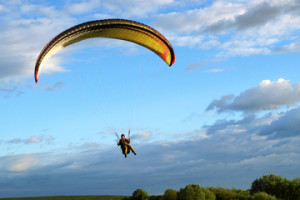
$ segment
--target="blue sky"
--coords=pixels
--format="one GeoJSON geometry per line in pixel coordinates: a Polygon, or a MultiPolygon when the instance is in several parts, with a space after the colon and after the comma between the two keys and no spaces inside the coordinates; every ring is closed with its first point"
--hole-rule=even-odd
{"type": "Polygon", "coordinates": [[[217,186],[231,188],[249,189],[253,180],[263,175],[272,173],[292,179],[299,176],[300,160],[300,106],[299,54],[300,50],[300,3],[296,0],[278,0],[182,1],[170,0],[126,1],[122,0],[66,1],[0,1],[0,108],[1,112],[0,141],[0,197],[60,195],[90,195],[94,194],[131,195],[135,189],[142,188],[150,194],[162,194],[168,187],[178,190],[188,184],[196,183],[202,186],[217,186]],[[65,48],[53,56],[41,69],[38,84],[34,82],[34,65],[39,53],[51,38],[68,28],[87,21],[109,18],[122,18],[139,21],[153,27],[166,36],[175,50],[176,61],[170,68],[154,53],[142,47],[123,41],[99,38],[84,41],[65,48]],[[125,133],[130,127],[132,142],[138,156],[129,155],[125,160],[116,144],[114,132],[125,133]]]}

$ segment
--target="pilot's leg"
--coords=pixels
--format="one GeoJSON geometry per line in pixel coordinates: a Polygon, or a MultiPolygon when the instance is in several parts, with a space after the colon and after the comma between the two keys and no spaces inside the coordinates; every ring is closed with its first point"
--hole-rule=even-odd
{"type": "Polygon", "coordinates": [[[127,146],[131,149],[130,150],[134,153],[135,156],[136,154],[136,153],[132,146],[130,145],[127,146]]]}

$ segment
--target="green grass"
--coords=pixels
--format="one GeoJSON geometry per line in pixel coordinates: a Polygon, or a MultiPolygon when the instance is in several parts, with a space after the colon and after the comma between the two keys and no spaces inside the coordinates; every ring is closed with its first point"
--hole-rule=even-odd
{"type": "Polygon", "coordinates": [[[119,196],[105,195],[101,195],[99,196],[57,196],[39,197],[29,197],[11,198],[0,198],[0,200],[120,200],[127,196],[119,196]]]}

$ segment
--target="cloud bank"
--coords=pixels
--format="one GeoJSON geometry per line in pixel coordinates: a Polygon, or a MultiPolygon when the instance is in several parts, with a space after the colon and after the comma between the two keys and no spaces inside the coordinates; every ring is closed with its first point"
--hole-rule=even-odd
{"type": "Polygon", "coordinates": [[[246,90],[240,93],[240,95],[236,96],[232,94],[222,96],[219,100],[213,100],[209,105],[206,110],[211,110],[215,109],[219,112],[232,111],[238,111],[246,113],[253,113],[261,111],[278,109],[284,106],[289,106],[295,104],[300,101],[300,81],[290,85],[289,80],[287,80],[281,78],[276,81],[264,80],[256,87],[246,90]]]}
{"type": "Polygon", "coordinates": [[[137,156],[130,154],[126,160],[117,146],[100,149],[95,144],[93,149],[88,148],[83,150],[81,146],[68,153],[52,153],[48,152],[22,155],[13,155],[1,157],[0,172],[2,176],[0,183],[1,188],[0,193],[2,197],[14,196],[69,195],[115,194],[130,195],[136,188],[143,188],[150,194],[162,194],[166,189],[171,188],[178,190],[187,184],[198,183],[203,186],[211,186],[232,187],[248,189],[252,181],[263,174],[270,173],[285,175],[288,170],[290,176],[297,176],[300,163],[298,158],[300,153],[298,146],[299,137],[292,140],[287,139],[283,141],[257,139],[254,134],[232,133],[226,135],[216,134],[206,138],[196,138],[192,140],[170,141],[158,141],[134,146],[138,154],[137,156]]]}
{"type": "Polygon", "coordinates": [[[206,111],[213,110],[215,109],[218,113],[233,112],[240,112],[245,116],[240,120],[235,119],[229,120],[225,119],[217,120],[214,124],[202,126],[206,130],[206,134],[210,135],[215,134],[241,133],[248,134],[254,134],[258,136],[263,136],[267,139],[277,139],[293,137],[298,137],[300,133],[299,121],[300,117],[298,104],[300,100],[300,81],[292,84],[287,80],[281,78],[276,81],[264,80],[256,87],[248,89],[242,92],[237,96],[231,94],[222,96],[220,99],[212,101],[207,108],[206,111]],[[264,111],[265,114],[261,115],[264,111]]]}
{"type": "Polygon", "coordinates": [[[259,0],[257,1],[229,1],[217,0],[205,7],[197,9],[189,10],[182,12],[173,12],[156,16],[153,22],[158,29],[168,33],[176,45],[202,49],[216,49],[218,53],[216,57],[220,58],[240,55],[244,56],[259,54],[285,53],[294,52],[299,52],[299,40],[298,35],[300,27],[299,1],[295,0],[282,1],[284,0],[272,1],[259,0]]]}

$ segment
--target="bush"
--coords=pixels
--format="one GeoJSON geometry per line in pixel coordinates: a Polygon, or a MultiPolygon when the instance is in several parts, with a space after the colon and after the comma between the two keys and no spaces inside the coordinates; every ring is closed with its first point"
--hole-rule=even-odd
{"type": "Polygon", "coordinates": [[[177,198],[177,191],[172,189],[167,189],[164,194],[163,196],[163,200],[176,200],[177,198]]]}
{"type": "Polygon", "coordinates": [[[258,192],[264,192],[268,194],[274,195],[278,197],[282,194],[282,188],[280,188],[283,178],[279,176],[276,176],[272,174],[268,175],[266,175],[258,179],[257,179],[252,183],[250,192],[252,193],[250,194],[254,194],[258,192]]]}
{"type": "Polygon", "coordinates": [[[197,183],[196,185],[192,184],[193,185],[188,185],[184,188],[185,189],[181,188],[177,195],[177,200],[215,200],[215,196],[213,192],[212,192],[208,189],[200,187],[197,183]]]}
{"type": "Polygon", "coordinates": [[[233,189],[231,190],[233,191],[237,194],[236,195],[232,200],[251,200],[250,190],[249,192],[249,190],[233,189]]]}
{"type": "Polygon", "coordinates": [[[150,200],[163,200],[163,196],[161,195],[152,195],[147,198],[150,200]]]}
{"type": "Polygon", "coordinates": [[[141,189],[138,189],[134,191],[131,198],[133,200],[148,200],[148,193],[145,191],[141,189]]]}
{"type": "Polygon", "coordinates": [[[254,194],[258,192],[264,192],[270,195],[272,195],[279,199],[290,200],[300,200],[300,179],[298,178],[295,179],[291,181],[291,180],[270,174],[271,175],[266,175],[260,178],[255,180],[252,184],[251,189],[251,194],[254,194]]]}
{"type": "Polygon", "coordinates": [[[290,182],[287,190],[289,194],[289,199],[294,200],[300,200],[300,178],[296,178],[291,181],[290,182]]]}
{"type": "Polygon", "coordinates": [[[276,197],[268,194],[264,192],[260,192],[253,194],[252,199],[255,200],[276,200],[276,197]]]}
{"type": "Polygon", "coordinates": [[[235,193],[228,189],[222,188],[218,188],[210,187],[209,190],[213,192],[215,194],[216,198],[216,200],[229,200],[233,199],[236,195],[235,193]]]}
{"type": "Polygon", "coordinates": [[[210,187],[209,190],[213,192],[215,194],[216,198],[216,200],[251,200],[250,192],[245,190],[235,189],[219,188],[221,187],[216,188],[214,187],[210,187]]]}

